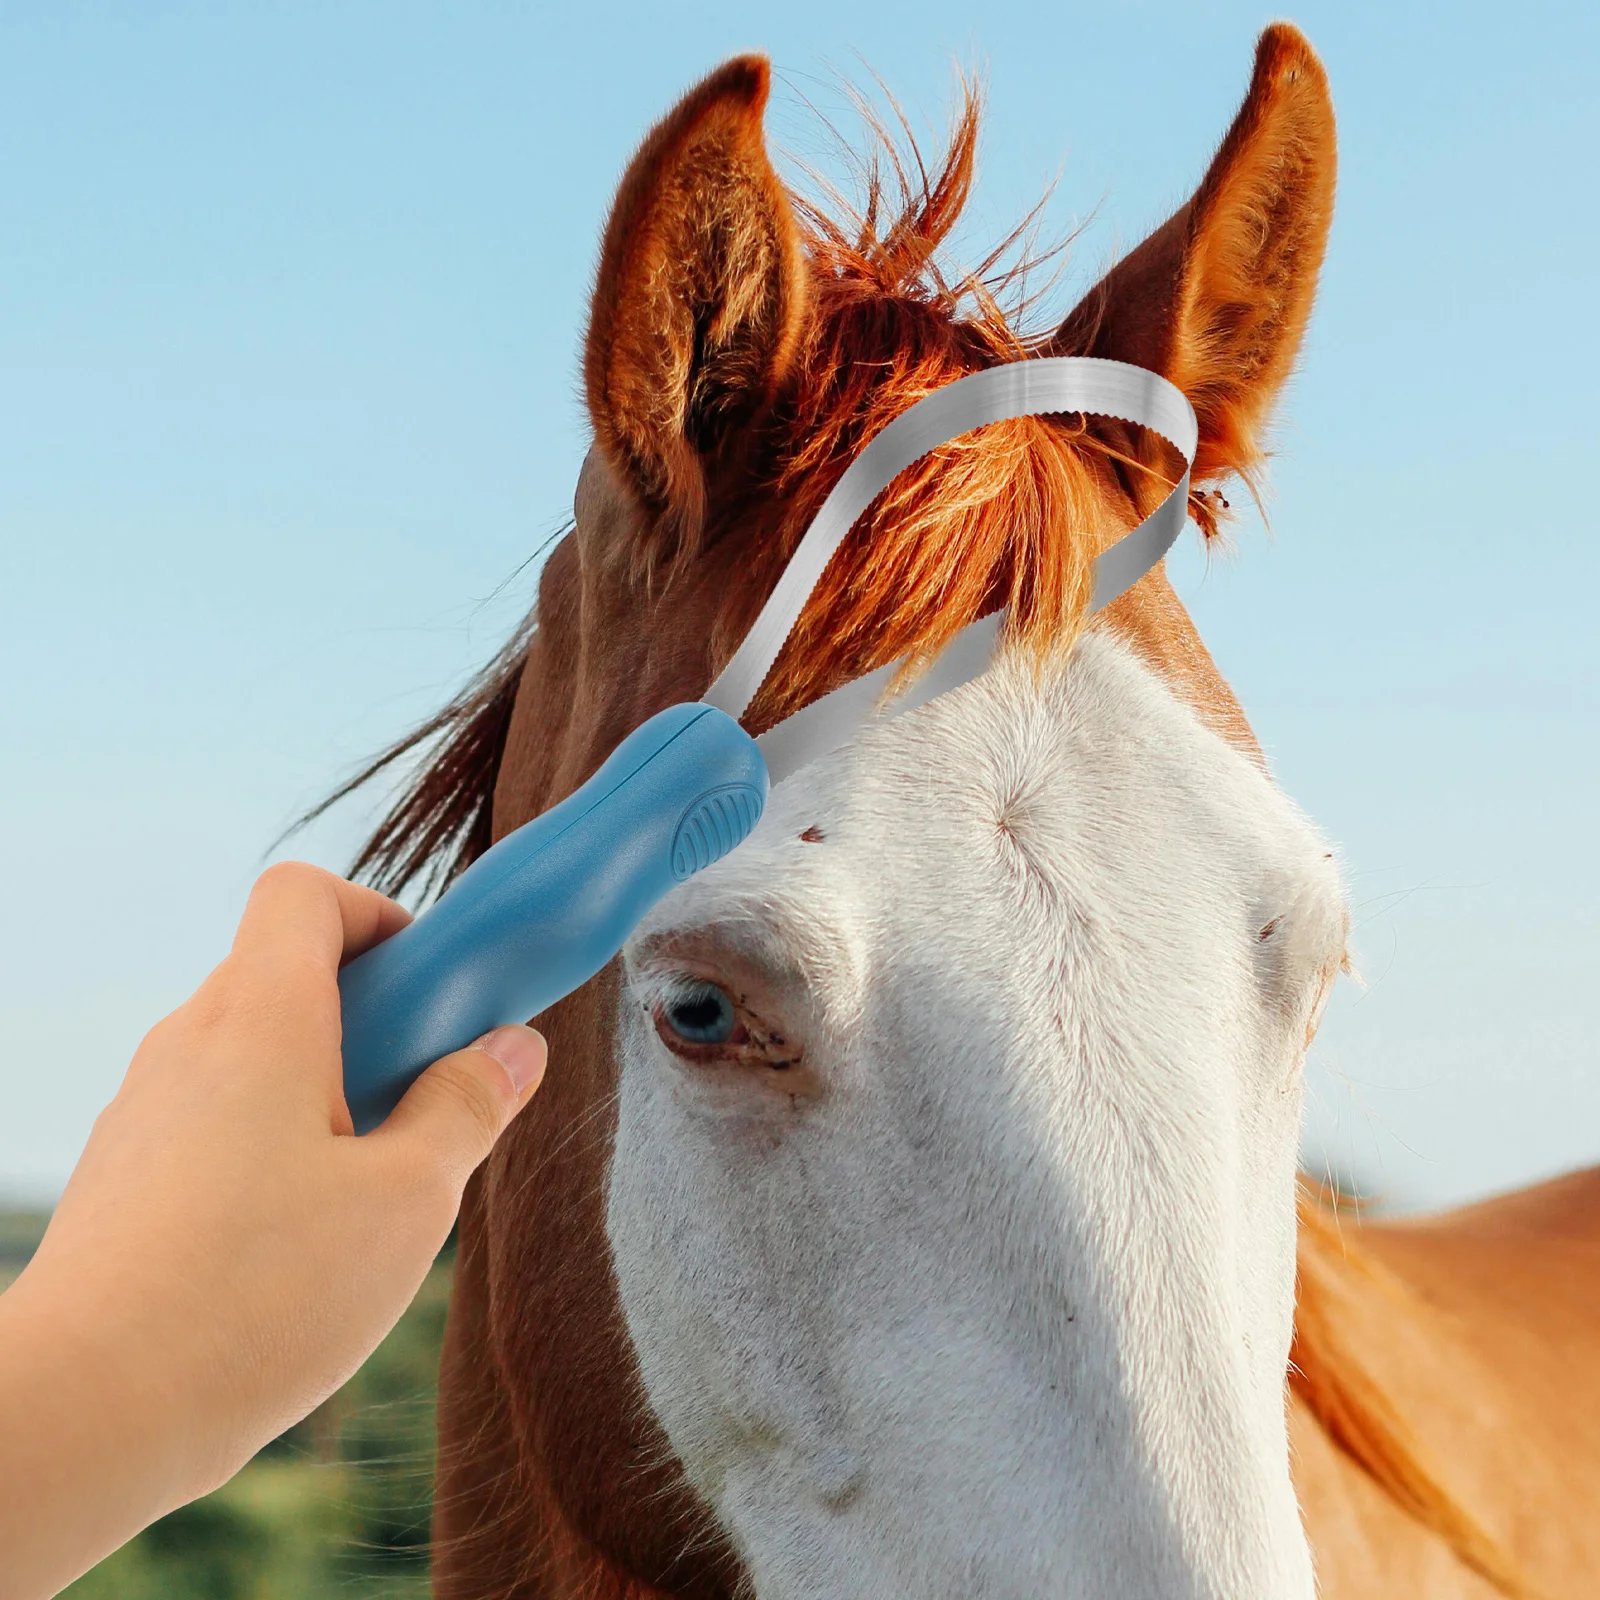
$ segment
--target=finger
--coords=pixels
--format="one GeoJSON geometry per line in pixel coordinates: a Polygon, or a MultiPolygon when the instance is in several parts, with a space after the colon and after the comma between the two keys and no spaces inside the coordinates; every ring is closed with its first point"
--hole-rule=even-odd
{"type": "Polygon", "coordinates": [[[412,919],[405,909],[374,890],[305,863],[287,862],[274,865],[260,876],[253,887],[234,940],[233,954],[251,966],[278,969],[310,962],[333,973],[341,959],[356,955],[405,926],[412,919]]]}
{"type": "Polygon", "coordinates": [[[348,962],[398,932],[413,920],[412,912],[373,888],[336,878],[344,937],[341,960],[348,962]]]}
{"type": "Polygon", "coordinates": [[[458,1190],[486,1156],[506,1126],[539,1087],[546,1063],[546,1043],[533,1028],[512,1025],[496,1029],[467,1048],[437,1061],[419,1077],[384,1123],[367,1138],[378,1145],[405,1149],[407,1164],[425,1161],[442,1167],[458,1190]]]}

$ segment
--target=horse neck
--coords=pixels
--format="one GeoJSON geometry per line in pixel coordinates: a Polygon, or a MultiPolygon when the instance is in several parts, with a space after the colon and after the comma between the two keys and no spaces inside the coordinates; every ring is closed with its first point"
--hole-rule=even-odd
{"type": "Polygon", "coordinates": [[[1426,1299],[1362,1245],[1358,1220],[1302,1196],[1297,1254],[1297,1313],[1290,1373],[1291,1394],[1308,1410],[1332,1442],[1403,1511],[1442,1538],[1459,1560],[1510,1597],[1531,1594],[1516,1557],[1525,1529],[1541,1526],[1564,1492],[1550,1454],[1529,1438],[1525,1413],[1505,1376],[1480,1359],[1458,1319],[1426,1299]]]}

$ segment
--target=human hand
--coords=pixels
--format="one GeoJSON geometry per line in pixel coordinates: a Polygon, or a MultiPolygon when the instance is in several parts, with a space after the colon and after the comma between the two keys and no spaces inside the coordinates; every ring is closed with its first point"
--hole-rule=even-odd
{"type": "Polygon", "coordinates": [[[313,1408],[351,1375],[408,1306],[453,1223],[464,1183],[543,1076],[544,1041],[529,1028],[505,1027],[429,1068],[379,1129],[355,1139],[342,1095],[337,967],[407,923],[408,913],[381,895],[306,865],[274,866],[255,885],[230,954],[187,1002],[145,1037],[116,1096],[99,1118],[33,1263],[0,1301],[0,1369],[28,1383],[0,1387],[0,1542],[7,1552],[0,1596],[49,1593],[160,1514],[223,1483],[268,1440],[313,1408]],[[17,1569],[18,1541],[55,1549],[45,1551],[30,1583],[17,1569]]]}

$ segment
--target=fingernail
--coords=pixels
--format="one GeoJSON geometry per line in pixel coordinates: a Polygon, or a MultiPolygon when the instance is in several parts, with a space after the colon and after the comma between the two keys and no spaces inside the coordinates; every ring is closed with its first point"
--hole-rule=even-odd
{"type": "Polygon", "coordinates": [[[507,1025],[492,1030],[477,1041],[477,1047],[502,1064],[518,1096],[542,1077],[547,1055],[546,1041],[535,1029],[519,1025],[507,1025]]]}

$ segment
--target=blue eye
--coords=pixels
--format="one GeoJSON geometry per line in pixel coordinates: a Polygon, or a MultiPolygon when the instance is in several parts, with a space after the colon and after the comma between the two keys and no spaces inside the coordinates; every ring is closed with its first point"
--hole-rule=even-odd
{"type": "Polygon", "coordinates": [[[661,1008],[661,1018],[671,1031],[687,1042],[699,1044],[715,1044],[727,1042],[733,1035],[737,1021],[734,1003],[722,989],[707,981],[687,982],[667,998],[661,1008]]]}

